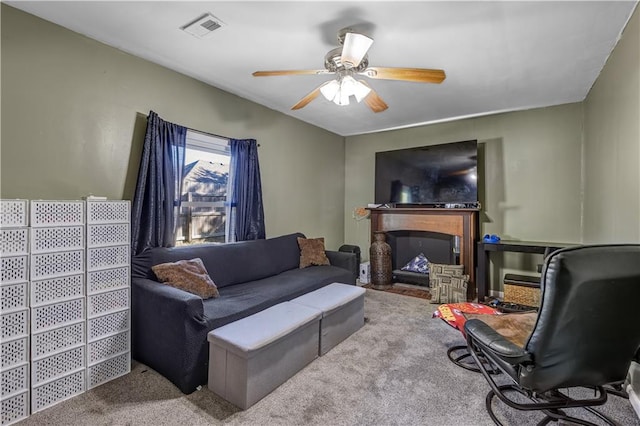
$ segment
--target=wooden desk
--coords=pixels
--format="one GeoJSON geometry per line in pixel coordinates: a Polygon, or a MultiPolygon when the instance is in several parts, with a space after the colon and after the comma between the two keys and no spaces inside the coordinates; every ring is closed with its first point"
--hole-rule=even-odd
{"type": "Polygon", "coordinates": [[[574,244],[539,242],[517,241],[502,240],[497,243],[485,243],[481,241],[477,243],[477,257],[478,271],[476,280],[477,284],[477,299],[481,303],[488,294],[488,285],[490,278],[489,270],[490,256],[490,252],[516,252],[538,254],[543,254],[545,257],[552,252],[559,249],[573,245],[574,244]]]}

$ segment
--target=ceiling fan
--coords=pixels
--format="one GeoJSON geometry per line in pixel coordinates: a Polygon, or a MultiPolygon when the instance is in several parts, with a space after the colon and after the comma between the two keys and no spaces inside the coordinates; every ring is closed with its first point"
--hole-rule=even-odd
{"type": "Polygon", "coordinates": [[[309,93],[290,109],[295,110],[303,108],[322,93],[325,98],[340,106],[349,105],[349,97],[354,96],[357,102],[364,100],[371,110],[376,113],[386,110],[388,106],[365,80],[357,80],[356,76],[363,76],[375,79],[394,80],[427,83],[440,83],[446,78],[444,70],[433,69],[407,68],[369,67],[367,52],[373,43],[372,39],[349,28],[344,28],[338,32],[338,40],[341,46],[330,51],[325,55],[324,70],[291,70],[269,71],[257,71],[252,74],[257,77],[292,75],[313,75],[336,74],[336,79],[325,82],[309,93]]]}

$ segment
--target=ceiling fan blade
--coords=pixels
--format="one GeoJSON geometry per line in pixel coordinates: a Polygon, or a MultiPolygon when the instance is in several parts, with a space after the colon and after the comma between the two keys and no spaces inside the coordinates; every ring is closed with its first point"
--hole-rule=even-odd
{"type": "Polygon", "coordinates": [[[379,96],[373,89],[368,96],[364,100],[365,102],[370,108],[374,113],[382,112],[388,108],[388,106],[379,96]]]}
{"type": "Polygon", "coordinates": [[[324,70],[277,70],[275,71],[257,71],[251,74],[256,77],[274,76],[295,75],[313,75],[326,74],[330,74],[331,72],[324,70]]]}
{"type": "Polygon", "coordinates": [[[317,98],[320,93],[320,89],[331,82],[332,81],[329,81],[322,84],[308,94],[304,97],[296,104],[290,109],[295,110],[297,110],[303,108],[316,98],[317,98]]]}
{"type": "Polygon", "coordinates": [[[361,83],[369,88],[370,90],[369,94],[364,98],[365,102],[374,113],[382,112],[388,108],[388,106],[382,99],[371,87],[368,83],[362,80],[357,80],[361,83]]]}
{"type": "Polygon", "coordinates": [[[430,69],[408,68],[370,67],[359,74],[375,79],[397,80],[427,83],[441,83],[446,77],[444,70],[430,69]]]}
{"type": "Polygon", "coordinates": [[[347,68],[354,68],[358,66],[367,53],[373,42],[373,39],[361,34],[349,32],[345,34],[343,49],[341,55],[341,63],[347,68]]]}
{"type": "Polygon", "coordinates": [[[371,87],[366,81],[358,80],[358,81],[366,86],[371,90],[367,96],[364,100],[364,103],[374,112],[381,112],[390,107],[389,106],[380,96],[379,97],[375,90],[371,89],[371,87]]]}

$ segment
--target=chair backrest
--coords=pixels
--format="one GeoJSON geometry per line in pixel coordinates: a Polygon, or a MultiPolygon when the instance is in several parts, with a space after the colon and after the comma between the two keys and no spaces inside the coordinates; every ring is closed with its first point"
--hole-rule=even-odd
{"type": "Polygon", "coordinates": [[[540,392],[555,388],[578,386],[597,386],[625,379],[631,360],[640,348],[640,245],[601,245],[597,246],[581,246],[559,250],[551,254],[545,261],[541,283],[542,299],[536,325],[524,348],[533,355],[533,365],[520,370],[520,384],[526,388],[540,392]]]}

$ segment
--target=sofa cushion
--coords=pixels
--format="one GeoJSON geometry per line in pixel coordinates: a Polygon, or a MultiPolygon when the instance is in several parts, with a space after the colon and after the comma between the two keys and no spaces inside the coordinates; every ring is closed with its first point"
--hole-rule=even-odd
{"type": "Polygon", "coordinates": [[[216,285],[209,276],[200,258],[196,258],[189,260],[183,260],[155,265],[151,268],[161,283],[163,283],[197,295],[205,299],[218,297],[219,295],[216,285]]]}
{"type": "Polygon", "coordinates": [[[154,248],[132,258],[132,276],[137,277],[155,279],[151,270],[151,266],[163,263],[174,262],[184,259],[200,258],[209,274],[219,289],[231,285],[256,280],[274,275],[290,269],[298,268],[300,255],[300,251],[297,242],[297,237],[304,237],[302,233],[297,233],[268,239],[247,241],[224,244],[203,244],[166,248],[154,248]]]}
{"type": "Polygon", "coordinates": [[[299,268],[305,268],[310,266],[331,265],[325,253],[324,237],[310,239],[298,237],[297,242],[300,248],[300,261],[299,268]]]}
{"type": "Polygon", "coordinates": [[[267,308],[275,304],[290,300],[334,282],[349,283],[351,278],[351,272],[345,269],[333,266],[313,266],[303,269],[294,269],[286,271],[278,275],[250,282],[219,288],[220,297],[203,301],[204,315],[210,329],[219,327],[267,308]]]}

